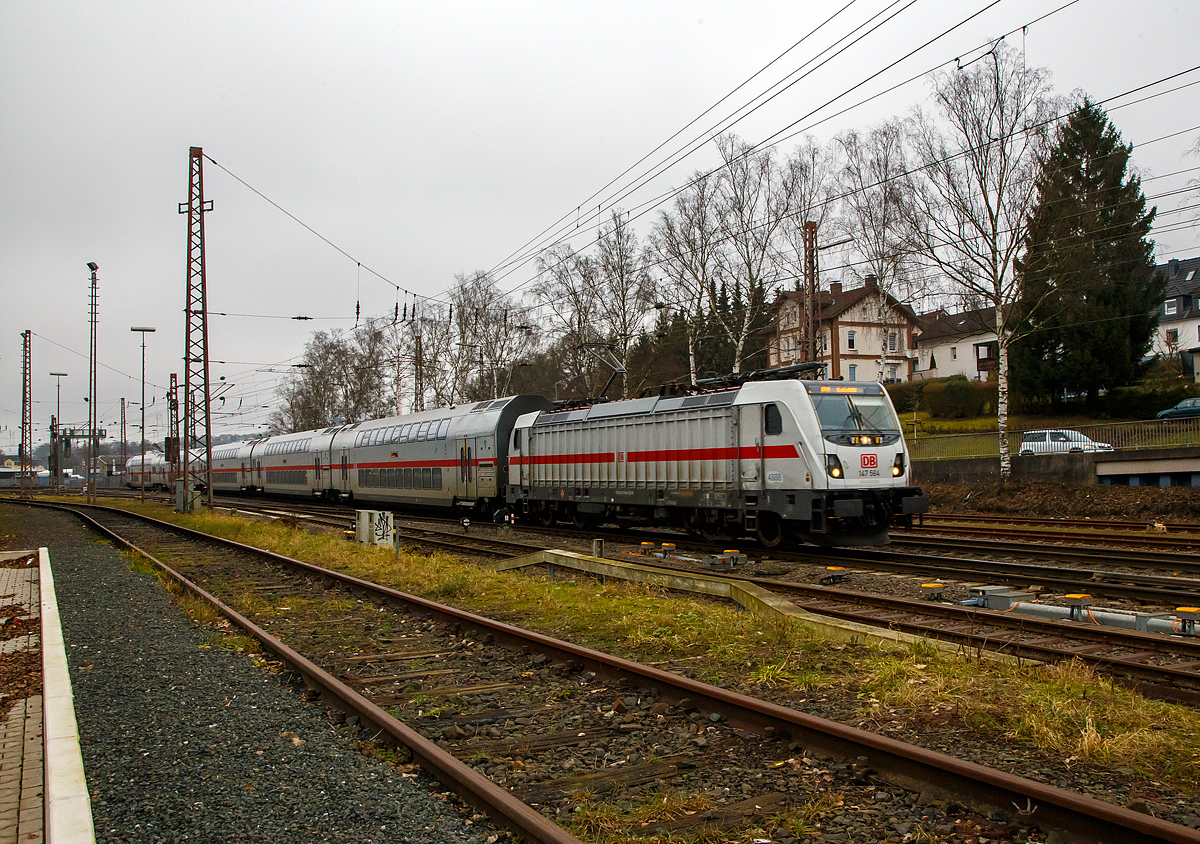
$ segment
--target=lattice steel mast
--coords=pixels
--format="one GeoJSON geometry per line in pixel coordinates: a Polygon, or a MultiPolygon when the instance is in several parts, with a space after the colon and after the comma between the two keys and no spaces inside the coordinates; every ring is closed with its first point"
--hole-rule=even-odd
{"type": "Polygon", "coordinates": [[[33,474],[32,449],[32,407],[31,384],[31,330],[25,330],[21,335],[23,343],[22,348],[22,406],[20,462],[20,497],[30,497],[37,482],[36,478],[33,474]]]}
{"type": "Polygon", "coordinates": [[[97,354],[98,302],[98,263],[88,261],[87,266],[91,273],[89,303],[90,345],[89,350],[89,386],[87,443],[87,462],[86,499],[88,503],[95,503],[96,498],[95,483],[95,466],[99,452],[97,378],[97,354]]]}
{"type": "Polygon", "coordinates": [[[169,420],[169,433],[165,448],[167,458],[171,464],[170,481],[173,489],[175,481],[181,478],[180,447],[180,424],[178,394],[178,373],[170,373],[170,387],[167,396],[169,420]]]}
{"type": "Polygon", "coordinates": [[[803,227],[804,265],[804,283],[805,287],[801,353],[800,358],[802,362],[815,361],[820,358],[819,335],[819,293],[816,240],[817,236],[817,222],[807,221],[803,227]]]}
{"type": "Polygon", "coordinates": [[[189,201],[179,205],[179,212],[188,214],[188,244],[186,314],[183,434],[181,446],[184,481],[184,512],[190,512],[193,506],[191,492],[197,485],[206,489],[206,502],[211,509],[213,498],[211,479],[211,424],[209,388],[209,368],[204,240],[204,213],[212,209],[212,203],[204,201],[203,186],[203,153],[201,147],[191,147],[189,154],[189,201]]]}

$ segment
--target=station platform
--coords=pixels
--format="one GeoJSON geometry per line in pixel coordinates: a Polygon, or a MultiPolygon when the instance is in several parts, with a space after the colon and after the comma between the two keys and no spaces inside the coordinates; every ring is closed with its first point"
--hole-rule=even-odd
{"type": "Polygon", "coordinates": [[[60,621],[48,551],[43,548],[37,550],[0,552],[0,621],[6,629],[0,637],[0,655],[5,656],[16,695],[32,692],[11,702],[7,715],[0,722],[0,844],[52,842],[56,844],[94,844],[95,839],[60,621]],[[21,670],[36,672],[40,663],[40,683],[20,683],[21,670]],[[41,657],[27,662],[11,659],[16,654],[36,654],[41,657]]]}

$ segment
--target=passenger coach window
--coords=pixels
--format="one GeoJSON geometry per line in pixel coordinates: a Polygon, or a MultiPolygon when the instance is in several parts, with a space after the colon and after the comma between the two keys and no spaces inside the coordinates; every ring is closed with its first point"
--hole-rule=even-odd
{"type": "Polygon", "coordinates": [[[776,404],[768,404],[764,406],[764,417],[765,433],[768,435],[777,435],[782,433],[782,421],[781,414],[776,404]]]}
{"type": "Polygon", "coordinates": [[[452,420],[448,418],[441,421],[437,436],[438,439],[445,439],[447,436],[451,421],[452,420]]]}

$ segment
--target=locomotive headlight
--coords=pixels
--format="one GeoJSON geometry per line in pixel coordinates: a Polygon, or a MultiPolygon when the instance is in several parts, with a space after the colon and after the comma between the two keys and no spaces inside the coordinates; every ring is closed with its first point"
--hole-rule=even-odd
{"type": "Polygon", "coordinates": [[[903,452],[898,452],[895,457],[892,469],[892,473],[893,477],[898,477],[904,474],[906,466],[905,463],[905,456],[903,452]]]}
{"type": "Polygon", "coordinates": [[[826,456],[826,466],[828,474],[835,479],[839,479],[843,477],[843,469],[838,457],[832,453],[826,456]]]}

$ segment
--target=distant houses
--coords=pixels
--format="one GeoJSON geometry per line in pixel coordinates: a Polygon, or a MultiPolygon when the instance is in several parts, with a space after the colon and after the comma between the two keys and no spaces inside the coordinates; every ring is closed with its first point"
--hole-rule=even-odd
{"type": "Polygon", "coordinates": [[[1159,357],[1179,359],[1184,376],[1191,380],[1200,381],[1200,369],[1197,365],[1197,359],[1200,355],[1200,258],[1173,259],[1156,267],[1156,271],[1163,274],[1167,280],[1166,294],[1159,310],[1159,323],[1151,353],[1159,357]]]}
{"type": "MultiPolygon", "coordinates": [[[[998,362],[995,307],[952,312],[941,309],[920,315],[882,290],[870,275],[861,286],[843,289],[841,282],[833,282],[819,294],[817,359],[826,363],[828,378],[852,381],[881,381],[888,383],[962,375],[971,380],[994,380],[998,362]]],[[[1200,257],[1168,261],[1155,268],[1167,278],[1167,293],[1159,309],[1159,324],[1150,353],[1156,357],[1179,359],[1184,377],[1200,382],[1200,257]]],[[[804,361],[804,292],[780,292],[771,307],[771,322],[764,331],[770,366],[779,368],[804,361]]]]}

